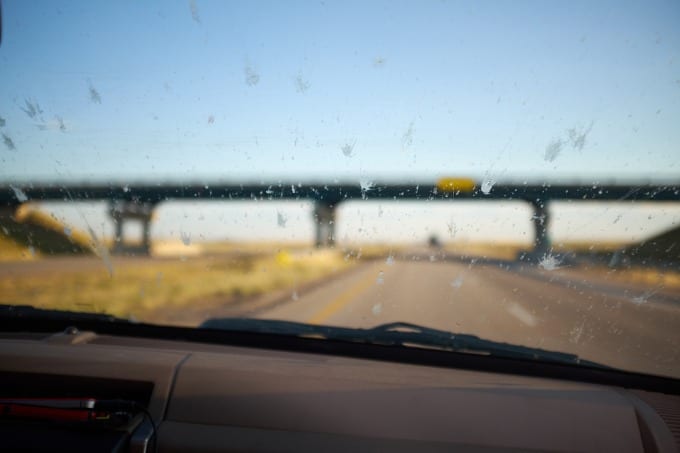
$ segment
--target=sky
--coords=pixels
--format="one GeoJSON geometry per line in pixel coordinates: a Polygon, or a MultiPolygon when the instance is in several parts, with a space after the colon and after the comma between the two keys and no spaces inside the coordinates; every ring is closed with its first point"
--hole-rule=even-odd
{"type": "MultiPolygon", "coordinates": [[[[233,181],[434,181],[443,176],[466,176],[480,181],[677,182],[680,171],[680,8],[680,2],[599,2],[316,1],[225,2],[221,1],[6,1],[2,1],[3,31],[0,56],[0,184],[85,181],[127,184],[142,181],[200,182],[233,181]]],[[[267,234],[280,211],[292,221],[278,235],[290,238],[312,228],[307,206],[248,206],[264,213],[224,229],[225,207],[209,206],[200,213],[206,220],[183,228],[213,236],[244,229],[254,236],[267,234]]],[[[522,236],[530,225],[526,208],[468,205],[455,212],[464,233],[473,236],[480,223],[491,224],[478,235],[522,236]]],[[[377,235],[424,236],[431,228],[445,235],[452,211],[401,205],[395,212],[402,229],[384,229],[377,235]]],[[[596,218],[593,230],[617,232],[619,209],[602,205],[574,212],[562,209],[559,228],[568,236],[589,211],[596,218]]],[[[656,231],[680,222],[679,208],[666,206],[631,215],[625,231],[656,231]]],[[[197,213],[196,207],[169,204],[153,228],[156,235],[176,235],[178,222],[197,213]]],[[[364,223],[378,214],[377,205],[363,205],[343,215],[347,238],[370,237],[364,223]]],[[[82,217],[59,205],[52,210],[77,224],[82,217]]],[[[96,223],[102,223],[103,209],[89,209],[96,223]]],[[[242,209],[228,218],[242,218],[242,209]]]]}

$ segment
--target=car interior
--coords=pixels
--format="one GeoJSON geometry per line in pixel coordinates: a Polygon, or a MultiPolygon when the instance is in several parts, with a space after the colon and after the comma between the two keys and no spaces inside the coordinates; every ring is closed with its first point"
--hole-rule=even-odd
{"type": "Polygon", "coordinates": [[[556,452],[668,453],[680,451],[680,0],[582,2],[403,0],[178,0],[174,1],[0,0],[0,452],[212,453],[217,452],[556,452]]]}
{"type": "Polygon", "coordinates": [[[10,450],[49,450],[58,442],[72,451],[263,451],[610,451],[651,452],[677,451],[680,440],[678,417],[680,388],[675,380],[619,372],[474,355],[360,344],[331,344],[315,338],[279,338],[275,335],[203,331],[200,335],[189,329],[134,326],[122,334],[110,326],[74,319],[74,326],[50,332],[65,321],[46,320],[37,331],[18,318],[4,324],[0,347],[0,381],[4,399],[41,398],[85,398],[132,401],[147,407],[152,419],[137,420],[135,427],[117,426],[93,431],[26,420],[3,424],[3,444],[10,450]]]}

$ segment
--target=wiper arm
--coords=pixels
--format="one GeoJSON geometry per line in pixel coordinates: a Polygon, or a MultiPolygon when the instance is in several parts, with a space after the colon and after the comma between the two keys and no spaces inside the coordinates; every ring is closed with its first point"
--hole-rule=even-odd
{"type": "Polygon", "coordinates": [[[327,339],[393,346],[412,346],[431,347],[459,352],[468,352],[506,358],[523,359],[582,365],[599,368],[610,368],[598,363],[580,359],[577,355],[487,340],[468,334],[458,334],[408,323],[399,322],[384,324],[368,329],[316,325],[286,321],[242,318],[216,318],[205,321],[200,327],[204,328],[299,336],[300,337],[319,337],[327,339]]]}

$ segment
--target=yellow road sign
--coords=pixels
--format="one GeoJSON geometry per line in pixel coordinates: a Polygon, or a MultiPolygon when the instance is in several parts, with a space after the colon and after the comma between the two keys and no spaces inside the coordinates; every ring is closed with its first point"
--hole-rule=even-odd
{"type": "Polygon", "coordinates": [[[439,191],[446,192],[469,192],[473,191],[476,186],[475,181],[469,178],[442,178],[437,182],[436,186],[439,191]]]}

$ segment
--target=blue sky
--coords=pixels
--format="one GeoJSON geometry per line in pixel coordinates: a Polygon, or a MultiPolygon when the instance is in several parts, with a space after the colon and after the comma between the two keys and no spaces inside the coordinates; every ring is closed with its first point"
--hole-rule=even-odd
{"type": "Polygon", "coordinates": [[[324,2],[118,1],[3,1],[3,41],[0,47],[0,116],[4,121],[0,146],[0,182],[57,181],[120,181],[313,180],[406,179],[426,181],[445,175],[471,176],[478,179],[551,181],[676,180],[680,167],[680,2],[395,2],[324,2]],[[42,110],[31,117],[29,104],[42,110]]]}

